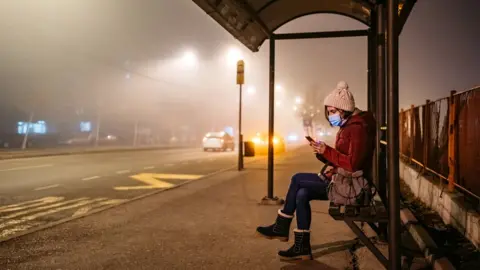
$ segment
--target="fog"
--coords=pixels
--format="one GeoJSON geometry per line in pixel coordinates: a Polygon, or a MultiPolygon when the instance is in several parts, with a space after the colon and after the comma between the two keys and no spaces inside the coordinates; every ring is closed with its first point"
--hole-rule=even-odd
{"type": "MultiPolygon", "coordinates": [[[[47,134],[56,134],[63,139],[71,137],[80,131],[80,122],[89,122],[91,126],[86,132],[95,133],[99,125],[102,134],[130,138],[133,133],[143,133],[146,142],[151,136],[169,141],[172,137],[199,141],[207,131],[219,131],[232,126],[236,137],[238,121],[238,87],[235,82],[237,60],[243,59],[246,65],[243,101],[244,135],[267,131],[268,107],[268,46],[264,45],[259,53],[252,54],[189,0],[81,0],[0,0],[0,48],[1,134],[18,134],[18,121],[46,121],[47,134]]],[[[322,100],[331,91],[339,80],[346,80],[354,92],[358,107],[366,110],[367,62],[365,37],[323,40],[282,41],[277,44],[275,131],[283,136],[290,134],[303,135],[302,118],[312,114],[316,122],[324,125],[322,100]],[[295,104],[299,98],[302,104],[295,104]]],[[[324,14],[304,17],[282,26],[277,32],[293,32],[327,30],[365,29],[360,23],[341,16],[324,14]]]]}

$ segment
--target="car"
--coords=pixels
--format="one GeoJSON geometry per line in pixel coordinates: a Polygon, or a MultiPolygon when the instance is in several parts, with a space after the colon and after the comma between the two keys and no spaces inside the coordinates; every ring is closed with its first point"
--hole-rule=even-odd
{"type": "MultiPolygon", "coordinates": [[[[256,133],[256,134],[251,140],[254,144],[255,149],[255,153],[262,154],[268,153],[268,134],[264,133],[256,133]]],[[[275,135],[274,136],[273,140],[274,148],[274,152],[277,153],[281,153],[286,151],[286,145],[285,140],[281,136],[275,135]]]]}
{"type": "Polygon", "coordinates": [[[203,147],[204,151],[216,151],[220,150],[221,151],[225,151],[229,150],[232,151],[235,149],[235,145],[234,140],[232,136],[225,132],[208,132],[203,139],[203,147]]]}

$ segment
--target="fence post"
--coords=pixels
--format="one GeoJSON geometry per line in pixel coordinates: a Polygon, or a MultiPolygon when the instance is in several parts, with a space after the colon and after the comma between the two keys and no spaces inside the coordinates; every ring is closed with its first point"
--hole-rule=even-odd
{"type": "Polygon", "coordinates": [[[455,188],[456,177],[457,173],[455,169],[456,167],[456,136],[457,132],[456,131],[457,127],[456,122],[456,99],[455,97],[456,91],[452,89],[450,96],[448,100],[449,104],[449,117],[448,140],[448,164],[449,168],[448,185],[448,191],[453,192],[455,188]]]}
{"type": "Polygon", "coordinates": [[[413,155],[415,147],[414,142],[415,144],[415,122],[414,107],[416,107],[412,104],[409,112],[410,118],[410,157],[410,161],[408,162],[412,162],[414,156],[413,155]]]}
{"type": "Polygon", "coordinates": [[[399,138],[400,152],[401,154],[405,154],[404,151],[404,139],[405,134],[404,130],[405,120],[405,112],[403,108],[400,109],[399,122],[400,123],[399,130],[399,138]]]}
{"type": "Polygon", "coordinates": [[[431,126],[430,119],[431,121],[430,112],[430,100],[427,99],[425,105],[423,112],[424,114],[423,122],[424,120],[423,127],[423,156],[423,160],[424,169],[425,171],[428,166],[428,160],[429,148],[431,137],[430,135],[431,131],[431,126]]]}

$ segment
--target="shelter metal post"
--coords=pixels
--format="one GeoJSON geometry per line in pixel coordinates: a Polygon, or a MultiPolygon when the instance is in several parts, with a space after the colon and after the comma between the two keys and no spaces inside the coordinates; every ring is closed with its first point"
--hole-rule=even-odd
{"type": "Polygon", "coordinates": [[[274,131],[274,124],[275,92],[275,42],[276,38],[274,34],[271,34],[269,41],[270,46],[269,65],[269,110],[268,133],[268,172],[267,176],[268,182],[267,190],[268,190],[267,196],[262,199],[262,204],[282,204],[285,202],[274,195],[274,147],[273,143],[274,131]]]}
{"type": "MultiPolygon", "coordinates": [[[[367,55],[368,65],[368,83],[367,87],[368,103],[368,111],[371,111],[375,116],[377,112],[376,108],[377,106],[376,89],[376,74],[377,76],[376,67],[376,28],[374,25],[369,29],[368,42],[368,51],[367,55]]],[[[372,168],[371,172],[369,176],[375,183],[377,187],[379,181],[377,172],[378,164],[377,152],[375,151],[373,159],[372,168]]]]}
{"type": "Polygon", "coordinates": [[[397,28],[398,16],[398,0],[388,0],[387,3],[387,92],[387,133],[388,149],[387,153],[388,157],[388,168],[389,190],[388,196],[389,220],[389,270],[400,270],[401,268],[400,208],[399,161],[399,142],[398,138],[399,124],[398,83],[398,41],[399,41],[397,28]]]}

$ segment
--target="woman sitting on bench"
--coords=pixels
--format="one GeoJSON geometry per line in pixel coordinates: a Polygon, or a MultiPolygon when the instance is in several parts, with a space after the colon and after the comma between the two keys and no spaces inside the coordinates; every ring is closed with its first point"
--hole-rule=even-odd
{"type": "Polygon", "coordinates": [[[296,211],[298,228],[294,230],[295,242],[291,248],[285,251],[279,251],[280,258],[284,260],[313,260],[310,243],[311,210],[310,205],[310,200],[328,200],[327,189],[332,176],[338,167],[350,172],[363,171],[368,179],[371,168],[375,145],[376,123],[372,114],[368,112],[363,112],[356,108],[354,98],[346,82],[339,82],[335,90],[324,99],[325,111],[325,116],[332,126],[340,128],[336,137],[335,148],[330,147],[323,142],[311,142],[310,144],[319,160],[326,164],[332,165],[323,174],[311,173],[298,173],[293,176],[286,197],[286,201],[283,209],[279,210],[275,223],[266,227],[258,227],[257,232],[262,236],[269,239],[278,239],[287,243],[289,236],[290,225],[296,211]]]}

